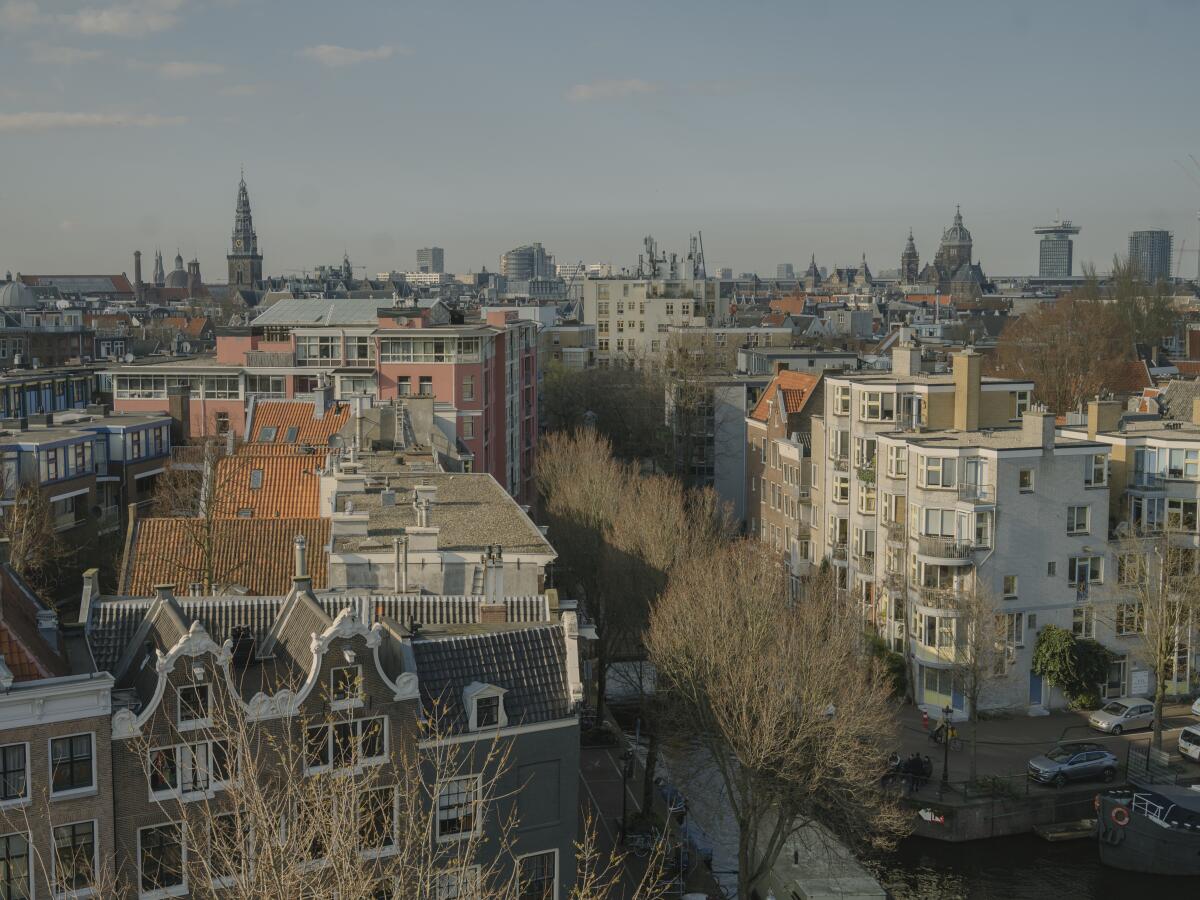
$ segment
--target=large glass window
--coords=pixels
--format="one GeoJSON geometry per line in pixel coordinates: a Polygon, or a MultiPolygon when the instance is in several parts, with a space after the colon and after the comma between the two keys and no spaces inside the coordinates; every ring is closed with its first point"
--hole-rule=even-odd
{"type": "Polygon", "coordinates": [[[0,836],[0,898],[7,900],[23,900],[32,896],[30,878],[30,849],[27,833],[16,833],[0,836]]]}
{"type": "Polygon", "coordinates": [[[931,456],[924,456],[920,458],[919,480],[920,486],[930,488],[949,488],[955,486],[956,462],[955,458],[931,456]]]}
{"type": "Polygon", "coordinates": [[[185,853],[182,824],[170,823],[139,830],[139,854],[140,888],[142,892],[162,891],[185,886],[184,872],[185,853]]]}
{"type": "Polygon", "coordinates": [[[296,363],[300,366],[318,366],[337,365],[341,364],[342,356],[340,337],[335,335],[312,335],[295,337],[296,355],[296,363]]]}
{"type": "Polygon", "coordinates": [[[93,765],[92,734],[81,734],[51,740],[52,794],[95,788],[93,765]]]}
{"type": "Polygon", "coordinates": [[[437,838],[442,839],[450,839],[474,834],[478,826],[478,813],[480,782],[479,776],[469,776],[448,780],[442,787],[438,797],[437,812],[437,838]]]}
{"type": "Polygon", "coordinates": [[[58,826],[53,829],[54,855],[54,878],[57,891],[85,890],[92,886],[96,869],[96,838],[94,821],[87,821],[58,826]]]}

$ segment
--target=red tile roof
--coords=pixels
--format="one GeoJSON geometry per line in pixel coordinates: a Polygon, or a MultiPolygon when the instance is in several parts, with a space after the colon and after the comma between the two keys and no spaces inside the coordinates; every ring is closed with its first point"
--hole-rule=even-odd
{"type": "Polygon", "coordinates": [[[799,412],[820,381],[820,376],[788,370],[783,370],[776,375],[768,385],[749,415],[759,421],[767,422],[771,401],[779,394],[782,398],[785,413],[799,412]]]}
{"type": "Polygon", "coordinates": [[[791,296],[782,297],[771,299],[769,302],[770,309],[787,314],[804,314],[807,299],[806,295],[793,295],[791,296]]]}
{"type": "Polygon", "coordinates": [[[39,606],[25,587],[5,566],[0,572],[0,653],[17,682],[68,674],[69,669],[64,658],[45,642],[37,627],[37,614],[39,606]]]}
{"type": "Polygon", "coordinates": [[[254,595],[279,596],[290,590],[294,573],[294,538],[302,534],[307,540],[308,569],[315,589],[325,588],[327,580],[327,548],[330,542],[330,519],[217,519],[211,521],[212,541],[204,540],[205,527],[201,519],[173,518],[143,518],[134,522],[126,547],[120,589],[122,593],[137,596],[151,596],[157,584],[171,584],[177,594],[188,593],[191,583],[204,581],[205,570],[209,568],[218,591],[241,585],[254,595]],[[210,566],[206,565],[204,549],[206,543],[215,548],[210,566]]]}
{"type": "Polygon", "coordinates": [[[315,470],[324,463],[324,455],[298,453],[293,455],[258,455],[244,454],[221,458],[217,463],[215,479],[217,500],[216,515],[222,517],[249,517],[257,519],[295,518],[316,518],[319,514],[319,478],[315,470]]]}
{"type": "Polygon", "coordinates": [[[1178,370],[1183,375],[1195,376],[1200,375],[1200,360],[1175,360],[1171,362],[1178,370]]]}
{"type": "Polygon", "coordinates": [[[1140,393],[1146,388],[1154,387],[1154,382],[1150,375],[1146,362],[1141,359],[1118,364],[1106,379],[1106,387],[1110,390],[1117,393],[1140,393]]]}
{"type": "Polygon", "coordinates": [[[267,400],[256,404],[253,417],[252,442],[263,442],[262,429],[269,427],[276,428],[276,434],[272,442],[301,443],[327,447],[330,437],[340,431],[350,419],[350,408],[348,404],[336,403],[326,410],[322,418],[317,419],[314,414],[314,404],[309,401],[291,401],[267,400]],[[292,442],[287,440],[287,432],[292,426],[298,430],[292,442]]]}

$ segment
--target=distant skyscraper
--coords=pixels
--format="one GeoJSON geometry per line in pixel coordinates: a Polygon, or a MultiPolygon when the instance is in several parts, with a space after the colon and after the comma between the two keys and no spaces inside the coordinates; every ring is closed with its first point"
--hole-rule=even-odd
{"type": "Polygon", "coordinates": [[[795,277],[793,264],[788,263],[777,264],[777,269],[776,278],[780,280],[791,280],[795,277]]]}
{"type": "Polygon", "coordinates": [[[417,271],[421,273],[444,273],[444,249],[439,247],[426,247],[417,250],[417,271]]]}
{"type": "Polygon", "coordinates": [[[536,243],[518,247],[503,254],[500,261],[501,274],[510,280],[528,280],[538,277],[553,277],[555,273],[553,257],[545,252],[541,243],[536,243]]]}
{"type": "Polygon", "coordinates": [[[1057,220],[1051,225],[1035,227],[1035,234],[1042,235],[1039,251],[1039,277],[1052,279],[1069,278],[1073,275],[1073,245],[1072,236],[1079,234],[1080,228],[1068,221],[1057,220]]]}
{"type": "Polygon", "coordinates": [[[1131,232],[1129,239],[1128,259],[1135,264],[1141,277],[1147,281],[1152,282],[1169,280],[1171,276],[1171,264],[1173,237],[1168,230],[1144,230],[1131,232]]]}

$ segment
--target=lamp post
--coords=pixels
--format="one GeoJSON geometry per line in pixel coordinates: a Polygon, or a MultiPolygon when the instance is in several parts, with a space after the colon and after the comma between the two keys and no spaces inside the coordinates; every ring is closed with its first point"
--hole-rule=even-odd
{"type": "Polygon", "coordinates": [[[627,783],[632,773],[633,763],[633,752],[627,748],[620,756],[622,764],[622,808],[619,837],[621,843],[624,843],[627,826],[627,800],[628,792],[627,783]]]}
{"type": "Polygon", "coordinates": [[[950,740],[950,719],[953,710],[948,703],[942,710],[943,715],[942,726],[942,737],[944,757],[941,784],[944,790],[948,786],[949,782],[948,764],[949,760],[950,740]]]}

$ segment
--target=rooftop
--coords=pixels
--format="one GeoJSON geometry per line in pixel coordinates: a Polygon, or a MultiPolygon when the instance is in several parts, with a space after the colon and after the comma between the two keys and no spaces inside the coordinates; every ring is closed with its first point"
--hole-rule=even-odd
{"type": "Polygon", "coordinates": [[[783,370],[775,375],[750,413],[750,417],[760,421],[766,421],[772,404],[778,397],[782,397],[783,411],[787,414],[799,412],[812,395],[820,381],[820,376],[788,370],[783,370]]]}
{"type": "Polygon", "coordinates": [[[433,485],[436,489],[430,512],[430,524],[439,528],[438,545],[442,551],[481,551],[492,545],[501,545],[506,553],[529,553],[554,555],[554,550],[527,514],[489,473],[395,473],[389,476],[391,488],[397,492],[395,506],[382,506],[380,490],[338,495],[338,512],[345,512],[349,502],[355,512],[369,515],[368,535],[340,535],[334,538],[333,552],[392,550],[391,537],[401,535],[404,529],[417,526],[417,515],[412,503],[416,485],[433,485]]]}
{"type": "Polygon", "coordinates": [[[351,410],[348,403],[336,403],[326,409],[321,417],[317,419],[315,401],[291,400],[261,400],[254,405],[251,437],[253,442],[270,443],[296,443],[327,447],[332,436],[340,431],[349,422],[351,410]]]}
{"type": "Polygon", "coordinates": [[[240,454],[218,458],[214,482],[216,486],[216,515],[220,517],[247,517],[257,519],[297,519],[318,517],[320,512],[319,479],[317,471],[325,462],[324,456],[316,454],[270,455],[240,454]]]}
{"type": "MultiPolygon", "coordinates": [[[[1002,450],[1038,449],[1042,447],[1040,436],[1032,434],[1020,427],[997,429],[981,429],[977,431],[961,431],[950,429],[937,431],[903,432],[886,433],[888,437],[903,437],[909,444],[926,449],[961,449],[972,448],[1002,450]]],[[[1104,448],[1102,443],[1071,437],[1058,437],[1054,443],[1055,448],[1093,446],[1104,448]]]]}

